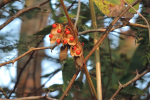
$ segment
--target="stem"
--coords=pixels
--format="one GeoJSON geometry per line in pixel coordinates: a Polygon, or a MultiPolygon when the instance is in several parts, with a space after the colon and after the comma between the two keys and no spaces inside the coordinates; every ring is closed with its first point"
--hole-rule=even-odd
{"type": "Polygon", "coordinates": [[[90,90],[92,97],[93,100],[98,100],[98,97],[97,97],[95,89],[90,76],[89,72],[88,72],[86,64],[83,66],[83,67],[86,77],[90,90]]]}
{"type": "MultiPolygon", "coordinates": [[[[100,51],[98,46],[95,51],[95,55],[96,67],[96,73],[97,87],[97,94],[98,100],[102,100],[102,91],[101,76],[101,72],[100,57],[100,53],[99,55],[100,51]]],[[[93,29],[97,29],[97,25],[96,20],[95,11],[93,1],[89,0],[90,9],[91,11],[92,25],[93,29]]],[[[94,34],[94,44],[96,44],[98,40],[98,34],[96,31],[94,34]]]]}

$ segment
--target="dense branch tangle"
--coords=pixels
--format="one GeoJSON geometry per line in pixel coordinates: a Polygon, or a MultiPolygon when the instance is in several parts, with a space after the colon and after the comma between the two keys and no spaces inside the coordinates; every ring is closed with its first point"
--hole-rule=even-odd
{"type": "MultiPolygon", "coordinates": [[[[95,30],[88,30],[80,34],[82,34],[90,32],[104,32],[104,33],[100,39],[98,41],[89,54],[83,61],[85,64],[86,62],[91,55],[99,45],[103,42],[104,38],[108,35],[109,32],[117,28],[113,28],[112,28],[117,21],[129,8],[129,7],[125,9],[127,10],[124,10],[124,12],[120,14],[121,15],[114,19],[114,20],[107,29],[97,30],[99,29],[95,30]]],[[[9,63],[13,63],[19,59],[23,57],[29,53],[36,50],[40,50],[52,48],[55,46],[51,47],[47,47],[35,48],[30,48],[29,46],[29,51],[28,51],[22,55],[13,60],[3,63],[0,64],[0,66],[1,66],[5,65],[9,63]]],[[[69,90],[71,89],[72,85],[74,82],[78,74],[82,68],[83,67],[85,70],[86,68],[86,64],[85,66],[80,66],[79,70],[78,68],[72,79],[70,82],[70,83],[67,89],[64,93],[62,97],[60,98],[63,99],[64,99],[69,90]]],[[[74,30],[73,27],[73,25],[71,21],[69,21],[71,19],[68,19],[69,24],[69,26],[70,26],[72,30],[74,35],[76,36],[74,37],[78,37],[79,36],[75,35],[77,33],[77,29],[74,30]]],[[[147,73],[148,71],[149,73],[149,70],[144,73],[145,74],[140,75],[136,74],[139,76],[135,78],[129,82],[125,86],[121,85],[119,85],[124,87],[128,85],[128,84],[133,82],[134,79],[134,81],[136,80],[140,77],[147,73]]],[[[134,25],[132,26],[136,25],[135,26],[147,28],[147,26],[140,25],[134,24],[129,23],[128,25],[134,25]]],[[[86,71],[87,75],[89,75],[88,71],[86,71]]],[[[118,90],[119,92],[122,88],[123,87],[119,88],[120,90],[118,90]]],[[[121,26],[117,27],[118,28],[123,26],[121,26]]],[[[16,18],[16,17],[17,16],[13,17],[16,18]]],[[[4,27],[3,25],[2,29],[4,27]]],[[[8,24],[7,22],[6,25],[8,24]]],[[[115,94],[116,95],[119,93],[115,94]]],[[[69,18],[68,16],[67,18],[69,18]]],[[[93,91],[92,89],[91,91],[93,91]]],[[[114,98],[113,96],[112,98],[114,98]]],[[[66,14],[66,11],[65,12],[66,14]]]]}

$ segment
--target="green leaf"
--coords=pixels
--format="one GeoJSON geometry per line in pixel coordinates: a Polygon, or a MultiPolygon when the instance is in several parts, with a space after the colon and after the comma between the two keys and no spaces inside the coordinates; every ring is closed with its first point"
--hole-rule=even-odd
{"type": "Polygon", "coordinates": [[[75,88],[78,86],[81,91],[83,87],[83,82],[81,81],[75,81],[74,84],[75,88]]]}
{"type": "Polygon", "coordinates": [[[35,35],[46,35],[50,33],[52,27],[53,26],[49,25],[45,27],[43,27],[45,28],[40,31],[34,34],[35,35]]]}
{"type": "Polygon", "coordinates": [[[63,91],[66,90],[66,89],[68,85],[76,70],[76,68],[74,64],[74,60],[71,58],[67,58],[65,61],[64,65],[63,66],[62,72],[63,80],[63,91]]]}

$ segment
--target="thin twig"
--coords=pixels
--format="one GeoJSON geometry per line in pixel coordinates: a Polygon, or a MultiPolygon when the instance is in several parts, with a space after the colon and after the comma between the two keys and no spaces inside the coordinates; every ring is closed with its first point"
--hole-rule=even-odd
{"type": "MultiPolygon", "coordinates": [[[[120,25],[112,28],[111,31],[112,31],[116,29],[121,28],[127,26],[132,26],[144,28],[148,28],[148,26],[146,25],[138,24],[134,23],[130,23],[126,25],[120,25]]],[[[89,29],[78,33],[78,35],[82,35],[87,33],[96,32],[105,32],[107,30],[105,29],[89,29]]]]}
{"type": "MultiPolygon", "coordinates": [[[[120,18],[122,16],[131,8],[129,7],[127,7],[124,9],[125,10],[120,13],[122,14],[118,14],[120,15],[114,19],[108,27],[106,31],[104,33],[99,39],[97,43],[96,43],[92,49],[83,61],[83,63],[86,63],[89,58],[100,44],[102,43],[105,38],[111,30],[111,29],[120,18]]],[[[67,94],[70,90],[73,85],[73,84],[75,80],[82,68],[81,66],[78,71],[78,69],[77,69],[70,82],[68,86],[63,95],[62,95],[60,100],[63,100],[66,96],[67,94]]],[[[134,1],[135,2],[131,5],[134,5],[139,2],[142,0],[140,0],[136,1],[138,0],[134,1]]]]}
{"type": "Polygon", "coordinates": [[[45,96],[35,96],[25,97],[13,99],[4,99],[0,98],[0,100],[36,100],[40,99],[49,100],[57,100],[59,99],[48,98],[50,97],[46,94],[45,96]]]}
{"type": "Polygon", "coordinates": [[[33,51],[40,50],[49,49],[53,49],[56,45],[52,46],[46,47],[41,47],[37,48],[31,47],[28,51],[16,58],[7,62],[1,63],[0,62],[0,67],[7,64],[12,63],[13,64],[18,60],[28,54],[33,51]]]}
{"type": "Polygon", "coordinates": [[[77,32],[78,34],[77,28],[75,29],[73,29],[73,23],[72,23],[70,18],[69,17],[67,10],[64,4],[63,0],[60,0],[62,6],[68,21],[69,27],[70,25],[72,32],[73,30],[73,35],[76,41],[77,40],[78,42],[78,35],[77,32]]]}
{"type": "Polygon", "coordinates": [[[149,33],[149,44],[150,42],[150,27],[148,22],[146,18],[142,15],[133,7],[131,6],[133,5],[131,5],[127,2],[124,0],[123,0],[127,5],[128,3],[128,7],[129,6],[135,11],[140,15],[138,16],[140,16],[144,19],[147,24],[149,33]]]}
{"type": "Polygon", "coordinates": [[[6,99],[7,98],[8,98],[7,94],[5,93],[1,87],[0,88],[0,92],[2,92],[6,99]]]}
{"type": "MultiPolygon", "coordinates": [[[[96,49],[103,41],[111,30],[112,28],[119,19],[131,8],[129,6],[125,8],[124,11],[121,12],[118,17],[115,18],[110,24],[106,30],[103,34],[98,40],[97,42],[89,53],[86,57],[83,62],[86,63],[86,62],[96,49]]],[[[134,5],[138,2],[139,2],[141,1],[137,0],[135,2],[134,0],[134,3],[131,4],[134,5]]]]}
{"type": "Polygon", "coordinates": [[[41,9],[39,8],[51,0],[47,0],[37,5],[29,7],[23,9],[18,11],[16,14],[11,17],[5,22],[1,25],[0,26],[0,30],[3,28],[12,21],[16,18],[18,17],[25,12],[26,12],[33,9],[41,9]]]}
{"type": "MultiPolygon", "coordinates": [[[[8,11],[3,8],[1,8],[2,10],[10,14],[10,15],[14,15],[14,14],[8,11]]],[[[19,18],[23,21],[24,21],[19,15],[18,19],[19,18]]]]}
{"type": "Polygon", "coordinates": [[[16,1],[14,0],[0,0],[0,9],[8,3],[12,1],[16,1]]]}
{"type": "Polygon", "coordinates": [[[51,75],[50,75],[46,82],[37,89],[30,93],[29,92],[27,96],[29,96],[38,91],[43,87],[44,87],[47,82],[56,74],[61,70],[59,69],[58,69],[51,75]]]}
{"type": "Polygon", "coordinates": [[[84,70],[86,77],[90,90],[90,91],[92,95],[92,99],[95,100],[99,100],[96,93],[95,89],[93,84],[89,73],[87,67],[85,63],[83,70],[84,68],[84,70]]]}
{"type": "MultiPolygon", "coordinates": [[[[9,99],[12,93],[16,90],[16,88],[19,82],[21,75],[26,66],[29,62],[31,59],[35,51],[37,50],[44,50],[44,49],[53,49],[56,45],[53,46],[49,46],[50,47],[32,48],[32,49],[29,49],[29,51],[26,52],[27,54],[29,53],[32,52],[31,56],[30,57],[27,61],[21,70],[20,73],[18,74],[17,82],[15,83],[14,89],[12,90],[12,92],[10,93],[10,95],[9,95],[9,99]],[[31,50],[33,50],[31,51],[31,50]],[[30,51],[30,52],[29,52],[30,51]],[[32,51],[33,51],[33,52],[32,51]],[[28,52],[28,53],[27,53],[28,52]]],[[[23,54],[21,56],[24,57],[22,56],[23,54]]],[[[25,56],[25,55],[24,56],[25,56]]],[[[20,56],[19,57],[20,57],[20,56]]]]}
{"type": "Polygon", "coordinates": [[[124,88],[133,82],[137,80],[149,72],[150,72],[150,68],[147,68],[149,69],[141,74],[139,74],[137,73],[136,75],[133,79],[128,82],[122,85],[119,81],[119,88],[118,89],[110,99],[111,100],[113,100],[118,93],[124,88]]]}
{"type": "Polygon", "coordinates": [[[80,12],[81,7],[81,3],[80,0],[78,0],[78,7],[76,19],[74,26],[74,30],[75,30],[77,25],[80,12]]]}

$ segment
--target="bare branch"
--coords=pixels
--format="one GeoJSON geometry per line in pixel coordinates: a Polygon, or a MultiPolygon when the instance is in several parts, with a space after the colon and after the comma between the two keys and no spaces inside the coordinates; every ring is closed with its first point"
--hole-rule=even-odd
{"type": "Polygon", "coordinates": [[[146,18],[142,15],[133,7],[131,6],[133,5],[131,5],[127,2],[124,0],[123,0],[127,5],[128,3],[128,7],[129,6],[135,11],[140,15],[138,16],[140,16],[144,19],[147,24],[149,33],[149,44],[150,42],[150,27],[148,22],[146,18]]]}
{"type": "Polygon", "coordinates": [[[25,97],[13,99],[4,99],[0,98],[0,100],[35,100],[38,99],[36,100],[40,99],[51,100],[59,100],[57,99],[49,98],[47,93],[45,96],[35,96],[25,97]]]}
{"type": "Polygon", "coordinates": [[[78,0],[78,7],[76,19],[74,26],[74,31],[76,27],[78,22],[79,15],[81,7],[81,3],[80,0],[78,0]]]}
{"type": "Polygon", "coordinates": [[[33,9],[41,9],[39,8],[51,0],[47,0],[37,5],[29,7],[23,9],[18,11],[16,14],[11,17],[5,22],[1,25],[0,26],[0,30],[3,28],[12,21],[16,18],[18,17],[25,12],[26,12],[33,9]]]}
{"type": "MultiPolygon", "coordinates": [[[[129,7],[127,7],[124,9],[125,10],[120,13],[122,14],[118,14],[120,15],[114,19],[104,33],[98,40],[97,42],[89,53],[83,61],[83,63],[86,63],[89,58],[100,44],[102,43],[105,38],[111,30],[112,28],[115,24],[120,18],[122,16],[131,8],[129,7]]],[[[70,90],[75,80],[82,68],[81,66],[78,71],[78,69],[77,69],[70,82],[67,88],[61,97],[60,100],[65,100],[63,99],[67,96],[66,95],[70,90]]],[[[133,5],[141,1],[142,0],[138,0],[134,1],[135,2],[131,5],[133,5]]]]}
{"type": "Polygon", "coordinates": [[[8,98],[7,94],[5,93],[1,87],[0,88],[1,93],[2,92],[6,99],[7,98],[8,98]]]}
{"type": "MultiPolygon", "coordinates": [[[[148,28],[148,26],[146,25],[138,24],[134,23],[130,23],[126,25],[120,25],[116,27],[114,27],[109,31],[112,31],[116,29],[121,28],[127,26],[132,26],[144,28],[148,28]]],[[[87,33],[96,32],[105,32],[107,30],[105,29],[89,29],[88,31],[88,29],[82,32],[79,32],[78,35],[82,35],[87,33]]]]}
{"type": "MultiPolygon", "coordinates": [[[[13,16],[14,14],[2,8],[2,10],[8,13],[13,16]]],[[[23,21],[24,21],[19,15],[18,19],[19,18],[23,21]]]]}
{"type": "Polygon", "coordinates": [[[16,1],[14,0],[0,0],[0,9],[8,3],[12,1],[16,1]]]}
{"type": "Polygon", "coordinates": [[[113,100],[115,97],[121,90],[122,89],[124,88],[133,82],[137,80],[149,72],[150,72],[150,68],[148,68],[148,70],[139,75],[138,73],[133,79],[126,83],[121,86],[119,84],[119,88],[118,89],[113,95],[110,99],[111,100],[113,100]]]}
{"type": "Polygon", "coordinates": [[[16,58],[7,62],[3,63],[0,64],[0,67],[7,64],[12,63],[14,63],[21,58],[33,51],[40,50],[48,49],[52,49],[57,45],[53,45],[55,46],[43,47],[37,48],[31,47],[28,51],[16,58]]]}

